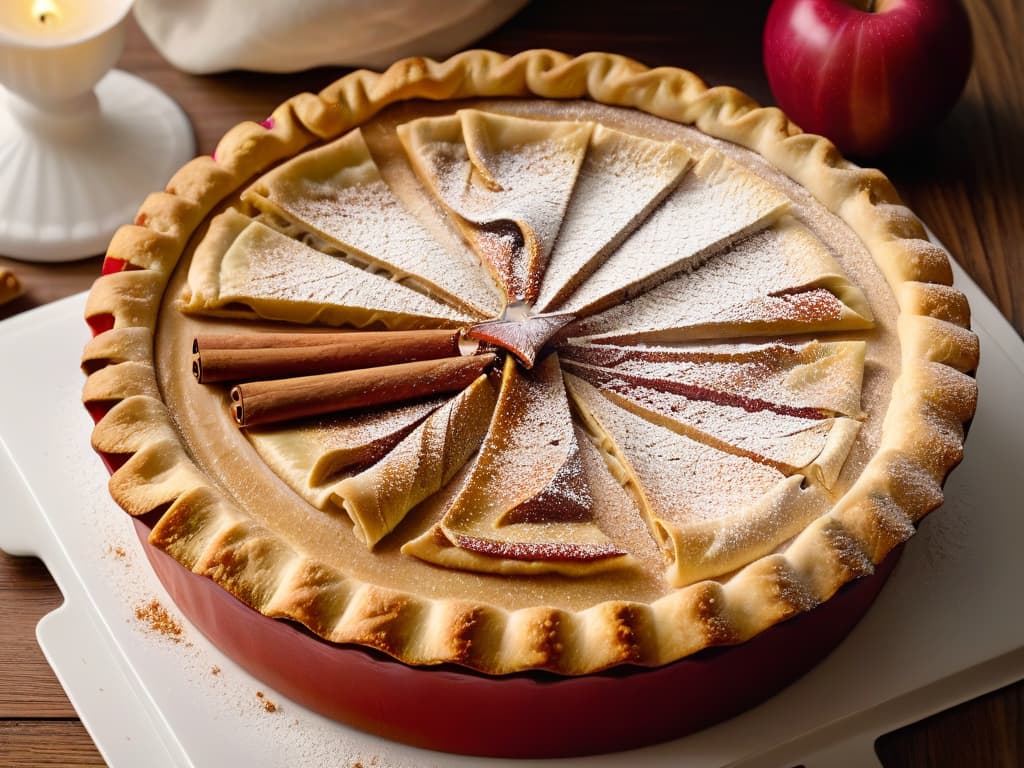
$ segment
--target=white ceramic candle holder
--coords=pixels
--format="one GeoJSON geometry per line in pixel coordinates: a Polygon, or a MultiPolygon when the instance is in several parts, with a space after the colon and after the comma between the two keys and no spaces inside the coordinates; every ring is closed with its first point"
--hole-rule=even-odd
{"type": "Polygon", "coordinates": [[[134,220],[135,212],[147,194],[162,188],[174,171],[196,152],[191,127],[182,110],[162,92],[135,76],[111,69],[122,52],[130,0],[0,0],[0,255],[34,261],[67,261],[103,253],[115,229],[134,220]]]}

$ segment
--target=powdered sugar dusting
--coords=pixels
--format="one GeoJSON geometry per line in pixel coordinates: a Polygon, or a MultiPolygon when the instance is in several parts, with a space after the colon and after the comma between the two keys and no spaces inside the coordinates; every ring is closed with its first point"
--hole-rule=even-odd
{"type": "Polygon", "coordinates": [[[633,384],[742,407],[749,412],[768,410],[809,419],[835,414],[859,417],[864,343],[855,341],[829,343],[813,341],[798,345],[775,344],[751,345],[730,354],[727,347],[706,347],[694,349],[675,347],[629,347],[597,345],[570,345],[562,351],[569,358],[593,365],[622,381],[623,385],[633,384]]]}
{"type": "Polygon", "coordinates": [[[572,560],[575,551],[580,562],[622,554],[592,522],[593,498],[584,478],[582,462],[556,356],[551,354],[530,373],[520,372],[515,363],[506,363],[502,389],[491,426],[469,479],[439,525],[448,540],[484,556],[521,558],[515,552],[533,552],[538,555],[557,552],[559,560],[572,560]],[[493,546],[484,546],[481,541],[493,542],[493,546]]]}
{"type": "Polygon", "coordinates": [[[602,376],[599,369],[589,369],[585,366],[574,366],[567,361],[564,368],[588,380],[618,404],[653,422],[730,453],[736,453],[769,464],[789,474],[813,462],[823,450],[833,419],[814,420],[762,410],[752,412],[742,408],[706,400],[691,399],[683,395],[634,384],[610,376],[602,376]]]}
{"type": "Polygon", "coordinates": [[[465,390],[429,415],[376,464],[355,475],[343,479],[329,488],[331,504],[348,514],[355,525],[357,536],[372,544],[381,539],[400,523],[411,509],[428,497],[445,487],[479,446],[486,432],[496,397],[495,388],[486,376],[481,376],[465,390]]]}
{"type": "Polygon", "coordinates": [[[559,230],[585,152],[591,126],[530,120],[464,110],[454,117],[420,119],[407,126],[413,138],[405,143],[415,165],[440,199],[463,223],[463,230],[503,286],[509,299],[532,300],[538,291],[543,268],[559,230]]]}
{"type": "Polygon", "coordinates": [[[489,296],[482,281],[471,278],[479,272],[465,259],[443,251],[420,224],[407,212],[383,182],[378,181],[338,190],[329,198],[305,197],[289,200],[287,211],[309,225],[343,250],[354,252],[372,263],[382,263],[399,278],[409,275],[447,297],[455,297],[462,303],[468,302],[470,306],[487,307],[489,296]]]}
{"type": "Polygon", "coordinates": [[[690,155],[678,143],[657,141],[627,134],[597,125],[595,129],[557,240],[551,253],[536,306],[541,312],[564,298],[571,289],[580,284],[647,215],[681,177],[690,162],[690,155]]]}
{"type": "Polygon", "coordinates": [[[270,208],[309,228],[341,249],[365,261],[386,267],[398,280],[409,276],[446,299],[466,305],[485,315],[493,305],[492,294],[472,255],[464,249],[452,250],[439,243],[403,204],[383,179],[358,129],[336,142],[299,158],[267,175],[253,187],[259,192],[247,195],[257,206],[270,208]]]}
{"type": "Polygon", "coordinates": [[[585,431],[577,426],[576,431],[584,473],[594,499],[594,519],[599,528],[606,533],[619,549],[628,553],[639,562],[641,572],[646,573],[652,584],[653,589],[660,589],[660,573],[664,564],[664,557],[660,547],[650,530],[635,500],[610,471],[604,456],[585,431]]]}
{"type": "Polygon", "coordinates": [[[230,246],[221,265],[220,305],[236,302],[251,304],[253,299],[260,300],[258,313],[271,319],[289,319],[311,322],[320,315],[325,307],[352,308],[362,312],[379,312],[399,316],[453,320],[466,318],[447,307],[383,278],[353,267],[342,260],[322,253],[256,222],[251,222],[230,246]]]}
{"type": "MultiPolygon", "coordinates": [[[[835,290],[853,288],[822,243],[792,219],[784,218],[778,225],[748,238],[711,258],[699,269],[679,275],[637,298],[583,322],[576,333],[611,338],[638,334],[672,336],[672,340],[693,337],[700,338],[702,329],[711,328],[707,336],[741,333],[744,324],[755,324],[760,332],[769,330],[773,322],[786,318],[790,302],[776,297],[816,285],[824,285],[835,290]]],[[[814,328],[814,318],[809,319],[808,328],[814,328]]]]}
{"type": "Polygon", "coordinates": [[[693,269],[711,254],[752,232],[762,228],[783,213],[788,205],[788,199],[758,177],[717,153],[710,151],[665,200],[590,277],[560,308],[576,313],[591,312],[635,295],[684,270],[693,269]]]}
{"type": "Polygon", "coordinates": [[[734,514],[755,502],[785,477],[778,470],[742,457],[728,454],[651,423],[617,406],[589,385],[577,379],[571,379],[573,395],[613,441],[639,481],[651,518],[676,523],[688,523],[711,520],[734,514]]]}
{"type": "Polygon", "coordinates": [[[319,508],[325,508],[329,499],[318,486],[328,482],[340,472],[371,464],[389,451],[421,421],[444,402],[444,397],[430,399],[394,407],[373,408],[341,415],[307,421],[299,424],[249,429],[246,434],[264,461],[298,493],[319,508]]]}
{"type": "MultiPolygon", "coordinates": [[[[568,519],[577,519],[588,514],[592,500],[586,487],[572,487],[566,483],[579,473],[571,470],[579,468],[578,449],[566,398],[562,387],[555,357],[548,357],[531,373],[523,373],[513,364],[506,364],[502,388],[497,407],[471,483],[487,484],[491,488],[478,494],[489,499],[492,510],[486,515],[494,525],[517,516],[517,507],[540,496],[560,497],[576,510],[549,509],[546,516],[551,521],[569,512],[568,519]]],[[[445,523],[451,527],[458,517],[467,520],[478,515],[464,509],[467,505],[456,500],[445,523]]]]}

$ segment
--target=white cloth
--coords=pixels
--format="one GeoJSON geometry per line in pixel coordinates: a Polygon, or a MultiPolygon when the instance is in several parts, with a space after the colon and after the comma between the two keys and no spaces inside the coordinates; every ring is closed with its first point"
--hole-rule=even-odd
{"type": "Polygon", "coordinates": [[[511,17],[528,0],[135,0],[135,15],[146,35],[171,64],[188,72],[202,74],[233,69],[242,69],[271,72],[290,72],[323,65],[362,66],[381,69],[401,57],[416,55],[444,57],[467,46],[511,17]]]}

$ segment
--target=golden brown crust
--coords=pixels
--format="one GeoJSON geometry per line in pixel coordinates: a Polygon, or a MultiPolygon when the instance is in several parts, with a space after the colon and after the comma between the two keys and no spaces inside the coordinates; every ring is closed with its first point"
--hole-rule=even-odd
{"type": "Polygon", "coordinates": [[[949,286],[952,274],[945,253],[925,240],[924,226],[899,202],[894,188],[880,172],[853,166],[825,138],[801,133],[777,108],[761,108],[733,88],[707,88],[694,74],[674,68],[650,69],[620,56],[592,52],[575,58],[543,49],[510,57],[473,50],[440,62],[414,58],[399,62],[382,74],[355,71],[316,95],[301,93],[274,111],[272,128],[248,122],[229,131],[212,158],[198,158],[180,169],[164,191],[145,200],[136,223],[119,230],[107,254],[135,268],[98,279],[85,312],[93,321],[111,315],[114,325],[88,346],[82,364],[90,375],[86,398],[117,402],[97,425],[92,442],[100,452],[131,457],[110,480],[113,497],[133,515],[167,507],[151,540],[195,572],[205,574],[254,607],[274,616],[294,618],[329,640],[367,644],[413,664],[456,662],[491,673],[538,668],[579,675],[627,661],[650,665],[670,662],[711,645],[738,642],[831,596],[845,582],[865,573],[914,532],[914,523],[942,501],[942,480],[962,456],[963,422],[974,413],[977,340],[966,329],[970,317],[963,297],[949,286]],[[809,524],[783,551],[754,561],[726,583],[698,582],[645,605],[612,601],[577,612],[538,607],[509,612],[449,601],[420,599],[363,583],[305,557],[248,518],[194,467],[180,443],[169,415],[138,366],[151,366],[151,333],[167,279],[191,236],[218,203],[240,189],[249,179],[317,139],[330,140],[399,100],[532,95],[557,99],[582,98],[644,111],[752,149],[800,184],[859,235],[892,288],[902,313],[898,328],[903,360],[878,450],[852,488],[829,513],[809,524]]]}
{"type": "Polygon", "coordinates": [[[96,336],[88,342],[83,352],[82,367],[86,373],[90,374],[104,367],[128,361],[137,361],[152,364],[152,329],[143,327],[130,327],[117,330],[111,330],[96,336]]]}

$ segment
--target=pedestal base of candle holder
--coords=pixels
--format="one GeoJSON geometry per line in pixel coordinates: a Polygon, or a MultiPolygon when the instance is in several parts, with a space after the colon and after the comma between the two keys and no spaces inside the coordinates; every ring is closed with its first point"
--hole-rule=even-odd
{"type": "Polygon", "coordinates": [[[0,255],[36,262],[68,261],[103,253],[116,228],[132,221],[139,206],[149,193],[162,189],[172,174],[195,154],[195,145],[190,123],[180,107],[159,89],[132,75],[116,70],[107,74],[95,88],[95,99],[58,111],[44,112],[0,88],[0,255]]]}

